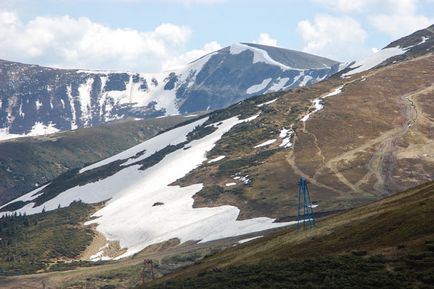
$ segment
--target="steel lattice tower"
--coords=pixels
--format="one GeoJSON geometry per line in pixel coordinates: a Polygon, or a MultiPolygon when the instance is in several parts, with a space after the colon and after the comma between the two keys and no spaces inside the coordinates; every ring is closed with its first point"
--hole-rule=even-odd
{"type": "Polygon", "coordinates": [[[298,203],[297,226],[298,230],[303,224],[303,228],[312,228],[316,223],[315,217],[313,212],[312,205],[309,194],[309,191],[306,179],[300,177],[298,184],[298,203]]]}

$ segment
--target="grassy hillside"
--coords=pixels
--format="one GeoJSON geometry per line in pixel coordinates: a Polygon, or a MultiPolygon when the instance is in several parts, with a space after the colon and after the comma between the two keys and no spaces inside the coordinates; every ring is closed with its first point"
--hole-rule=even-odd
{"type": "Polygon", "coordinates": [[[50,270],[58,270],[71,268],[75,266],[80,266],[91,265],[85,262],[72,262],[70,261],[79,256],[87,247],[91,242],[94,236],[92,229],[88,227],[84,227],[83,224],[98,207],[94,205],[90,205],[79,202],[74,202],[69,207],[59,209],[55,211],[42,213],[28,216],[16,215],[0,217],[0,275],[17,275],[26,274],[50,270]]]}
{"type": "Polygon", "coordinates": [[[0,142],[0,205],[32,189],[38,184],[44,183],[71,169],[81,167],[88,163],[92,163],[117,153],[150,138],[160,132],[188,119],[188,118],[180,116],[136,121],[132,120],[119,121],[98,127],[80,129],[42,137],[23,138],[0,142]]]}
{"type": "Polygon", "coordinates": [[[205,189],[195,196],[195,207],[234,205],[240,208],[240,219],[263,216],[279,218],[295,214],[297,180],[301,175],[310,182],[312,199],[319,203],[318,210],[325,212],[356,207],[434,179],[434,143],[431,138],[434,133],[434,107],[432,101],[434,94],[434,60],[432,53],[354,75],[349,78],[335,78],[304,88],[260,98],[252,98],[218,113],[222,116],[248,111],[259,116],[253,121],[236,126],[222,137],[208,154],[208,159],[224,156],[220,161],[202,164],[176,183],[185,186],[203,182],[205,189]],[[280,135],[282,129],[293,130],[291,148],[282,148],[282,139],[280,135]],[[313,99],[318,99],[324,108],[309,116],[307,121],[302,121],[303,117],[314,110],[313,99]],[[271,144],[257,147],[261,143],[273,140],[271,144]],[[229,183],[237,183],[232,186],[225,186],[229,183]]]}
{"type": "Polygon", "coordinates": [[[433,288],[434,280],[434,218],[434,181],[373,203],[318,222],[317,227],[311,230],[297,232],[294,228],[287,229],[273,235],[244,244],[207,258],[198,263],[158,280],[152,288],[351,288],[433,288]]]}

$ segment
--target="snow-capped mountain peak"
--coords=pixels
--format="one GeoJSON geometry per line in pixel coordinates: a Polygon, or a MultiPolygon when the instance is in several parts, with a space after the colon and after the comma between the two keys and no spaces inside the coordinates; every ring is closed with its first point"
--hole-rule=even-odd
{"type": "Polygon", "coordinates": [[[145,118],[219,109],[255,95],[308,85],[324,79],[338,71],[339,62],[301,52],[263,45],[247,43],[237,43],[206,55],[182,67],[170,71],[158,73],[143,73],[57,69],[0,60],[0,139],[28,135],[33,132],[32,128],[37,124],[52,128],[48,130],[37,130],[43,132],[62,131],[91,126],[126,117],[145,118]]]}

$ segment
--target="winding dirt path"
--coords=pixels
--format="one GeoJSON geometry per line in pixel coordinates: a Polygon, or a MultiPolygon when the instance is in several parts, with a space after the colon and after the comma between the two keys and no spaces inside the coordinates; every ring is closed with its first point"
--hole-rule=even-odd
{"type": "MultiPolygon", "coordinates": [[[[400,126],[383,133],[375,139],[372,139],[353,149],[328,160],[323,155],[316,135],[308,130],[305,121],[302,125],[301,132],[307,134],[313,138],[315,147],[318,155],[322,158],[322,163],[320,167],[313,176],[309,176],[298,167],[293,152],[289,154],[287,159],[294,172],[304,177],[312,183],[318,186],[337,192],[342,192],[324,184],[317,180],[318,176],[327,169],[331,170],[341,183],[348,187],[354,192],[366,194],[375,194],[367,192],[360,187],[367,183],[374,175],[376,180],[374,187],[375,191],[387,195],[389,191],[399,187],[391,174],[396,164],[396,156],[398,148],[397,143],[418,123],[429,125],[434,123],[431,119],[424,115],[420,106],[417,101],[417,96],[434,91],[434,85],[400,96],[400,100],[402,103],[402,115],[405,120],[400,126]],[[375,151],[367,164],[368,172],[360,179],[355,183],[349,181],[338,168],[339,162],[354,160],[359,153],[364,153],[375,147],[375,151]]],[[[383,71],[388,67],[383,67],[369,72],[358,78],[343,83],[343,88],[344,86],[357,81],[363,81],[383,71]]],[[[294,141],[295,146],[297,139],[295,135],[294,141]]],[[[327,94],[323,94],[320,98],[325,96],[327,94]]]]}
{"type": "Polygon", "coordinates": [[[317,181],[317,179],[310,176],[303,172],[296,164],[293,152],[292,151],[288,154],[287,159],[287,161],[295,173],[309,181],[311,183],[319,187],[327,189],[335,192],[340,194],[344,194],[344,192],[340,190],[334,188],[317,181]]]}
{"type": "Polygon", "coordinates": [[[416,124],[419,120],[422,113],[421,109],[415,99],[418,95],[425,94],[434,91],[434,85],[401,96],[400,98],[404,104],[403,115],[406,119],[401,126],[397,128],[397,131],[389,136],[381,145],[377,151],[370,160],[368,164],[369,170],[376,176],[377,180],[374,186],[374,189],[379,192],[383,192],[387,195],[390,188],[398,188],[398,186],[395,182],[391,174],[396,163],[397,142],[405,136],[416,124]]]}

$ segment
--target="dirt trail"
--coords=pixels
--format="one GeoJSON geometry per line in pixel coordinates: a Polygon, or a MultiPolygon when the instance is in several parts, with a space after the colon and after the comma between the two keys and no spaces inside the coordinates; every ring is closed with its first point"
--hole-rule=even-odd
{"type": "MultiPolygon", "coordinates": [[[[424,115],[416,99],[418,95],[429,93],[434,91],[434,85],[430,86],[399,97],[402,104],[402,115],[405,120],[400,126],[383,133],[379,136],[353,149],[328,160],[323,155],[316,135],[308,130],[306,122],[303,122],[300,132],[312,136],[317,153],[322,158],[322,165],[313,176],[309,176],[298,167],[293,152],[288,157],[288,162],[297,174],[299,174],[318,186],[338,192],[339,191],[317,181],[319,175],[326,170],[331,170],[341,183],[345,185],[354,192],[365,194],[370,194],[360,187],[368,182],[374,175],[376,179],[374,186],[375,191],[387,194],[389,190],[393,190],[399,187],[394,180],[392,175],[393,169],[396,164],[396,155],[398,148],[397,144],[413,127],[417,123],[428,125],[432,125],[434,122],[428,117],[424,115]],[[369,160],[367,166],[369,171],[360,179],[355,183],[349,181],[342,173],[339,169],[339,163],[356,159],[358,154],[365,153],[371,148],[375,148],[375,152],[369,160]]],[[[343,87],[354,82],[363,81],[389,68],[390,67],[382,67],[364,74],[357,78],[344,82],[343,87]]],[[[431,54],[407,61],[418,61],[424,58],[431,57],[431,54]]],[[[296,136],[294,139],[294,145],[296,145],[296,136]]],[[[322,94],[321,98],[327,94],[322,94]]]]}
{"type": "Polygon", "coordinates": [[[310,176],[303,172],[296,164],[293,152],[291,151],[287,157],[287,161],[295,173],[300,176],[304,178],[314,185],[333,191],[339,194],[344,194],[344,192],[324,184],[318,181],[317,180],[317,179],[310,176]]]}
{"type": "Polygon", "coordinates": [[[368,164],[368,167],[372,173],[376,176],[377,180],[374,186],[374,190],[387,194],[390,189],[397,189],[398,187],[391,174],[396,163],[397,142],[405,136],[414,126],[418,122],[422,112],[414,98],[419,95],[434,91],[434,85],[433,85],[402,96],[401,99],[403,101],[404,107],[402,114],[405,120],[395,133],[389,136],[381,145],[377,151],[370,160],[368,164]]]}
{"type": "MultiPolygon", "coordinates": [[[[318,175],[325,169],[330,169],[335,175],[339,180],[342,183],[355,192],[369,194],[363,190],[358,186],[361,184],[353,184],[338,170],[337,165],[338,161],[347,160],[351,157],[369,147],[372,145],[367,143],[355,149],[345,153],[333,159],[326,162],[326,159],[322,152],[320,145],[319,145],[317,136],[309,131],[306,126],[306,122],[307,121],[303,122],[301,131],[306,134],[310,135],[314,140],[314,145],[317,151],[317,154],[321,157],[322,161],[321,167],[317,170],[313,176],[310,176],[305,173],[298,167],[296,163],[295,158],[292,153],[288,158],[288,162],[296,173],[304,177],[312,183],[320,187],[326,188],[339,193],[344,193],[331,187],[321,183],[317,179],[318,175]]],[[[341,92],[345,86],[351,84],[355,82],[363,81],[367,78],[364,74],[363,76],[344,82],[341,86],[341,92]]],[[[321,94],[319,98],[326,98],[330,93],[335,91],[337,88],[333,88],[332,90],[325,93],[321,94]]],[[[379,142],[383,140],[384,136],[380,136],[381,139],[377,140],[379,142]]],[[[294,146],[295,144],[295,138],[294,139],[294,146]]]]}
{"type": "Polygon", "coordinates": [[[427,87],[416,92],[405,96],[405,97],[411,104],[415,112],[415,117],[412,124],[418,123],[428,125],[432,125],[434,121],[434,120],[432,120],[424,114],[422,109],[419,104],[417,100],[417,96],[425,94],[432,92],[434,92],[434,85],[430,85],[432,86],[427,87]]]}

